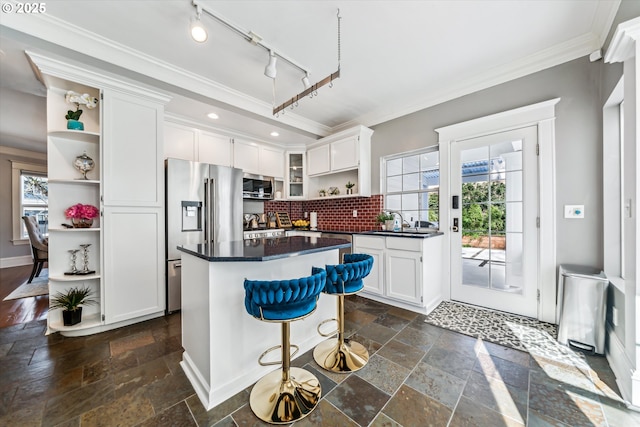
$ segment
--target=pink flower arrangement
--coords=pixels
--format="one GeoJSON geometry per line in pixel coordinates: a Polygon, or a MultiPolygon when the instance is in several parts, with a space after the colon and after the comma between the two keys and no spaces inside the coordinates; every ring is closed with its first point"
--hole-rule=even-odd
{"type": "Polygon", "coordinates": [[[65,214],[66,218],[81,219],[91,219],[96,218],[99,214],[99,209],[92,205],[77,204],[70,207],[65,210],[65,214]]]}

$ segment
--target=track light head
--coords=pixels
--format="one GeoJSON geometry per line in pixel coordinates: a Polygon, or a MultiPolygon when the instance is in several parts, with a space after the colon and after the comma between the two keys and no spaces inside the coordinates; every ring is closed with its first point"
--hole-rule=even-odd
{"type": "Polygon", "coordinates": [[[197,13],[195,18],[192,18],[191,23],[190,30],[192,38],[197,42],[201,43],[205,42],[208,38],[208,34],[200,19],[202,11],[200,6],[196,6],[196,11],[197,13]]]}
{"type": "Polygon", "coordinates": [[[311,87],[311,84],[309,78],[309,74],[308,71],[302,79],[302,82],[305,90],[311,87]]]}
{"type": "Polygon", "coordinates": [[[273,51],[269,50],[269,61],[266,67],[265,68],[264,75],[275,80],[277,72],[276,67],[276,61],[277,59],[273,51]]]}

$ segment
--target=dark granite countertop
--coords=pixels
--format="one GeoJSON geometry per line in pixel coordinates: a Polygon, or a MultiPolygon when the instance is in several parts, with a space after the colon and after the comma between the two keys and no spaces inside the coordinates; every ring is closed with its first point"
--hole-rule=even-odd
{"type": "Polygon", "coordinates": [[[212,262],[264,261],[302,255],[335,249],[351,247],[350,241],[340,239],[316,237],[294,236],[295,237],[286,237],[259,239],[252,239],[211,244],[191,244],[178,246],[178,250],[205,260],[212,262]]]}
{"type": "Polygon", "coordinates": [[[363,231],[340,231],[321,229],[307,231],[314,231],[319,233],[352,235],[356,234],[361,235],[369,235],[386,236],[393,237],[416,238],[427,238],[444,235],[444,233],[439,231],[430,231],[426,232],[408,231],[398,232],[377,230],[363,231]]]}

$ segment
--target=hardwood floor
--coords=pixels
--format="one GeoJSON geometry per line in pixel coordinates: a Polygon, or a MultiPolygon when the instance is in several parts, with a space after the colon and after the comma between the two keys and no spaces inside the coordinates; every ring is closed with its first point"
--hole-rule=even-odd
{"type": "Polygon", "coordinates": [[[7,301],[2,300],[19,286],[28,280],[32,267],[31,265],[0,269],[0,328],[28,322],[36,320],[45,320],[47,316],[49,304],[49,299],[48,295],[24,298],[7,301]]]}

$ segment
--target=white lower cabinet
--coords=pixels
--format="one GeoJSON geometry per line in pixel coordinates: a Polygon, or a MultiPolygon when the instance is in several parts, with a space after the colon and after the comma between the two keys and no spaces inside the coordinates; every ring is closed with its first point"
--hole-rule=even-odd
{"type": "Polygon", "coordinates": [[[364,281],[364,288],[362,295],[392,305],[429,311],[434,308],[442,299],[442,239],[438,236],[423,238],[393,237],[361,235],[354,235],[353,252],[371,254],[374,258],[374,265],[372,271],[364,281]]]}
{"type": "Polygon", "coordinates": [[[110,324],[164,312],[165,307],[164,266],[162,261],[164,253],[164,226],[162,209],[148,208],[135,208],[105,207],[103,220],[104,230],[104,305],[105,323],[110,324]]]}
{"type": "Polygon", "coordinates": [[[386,296],[398,300],[417,305],[422,305],[423,296],[422,293],[422,256],[421,252],[414,252],[389,249],[385,253],[385,266],[386,296]]]}

